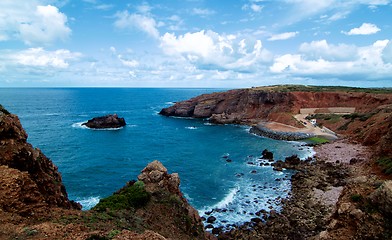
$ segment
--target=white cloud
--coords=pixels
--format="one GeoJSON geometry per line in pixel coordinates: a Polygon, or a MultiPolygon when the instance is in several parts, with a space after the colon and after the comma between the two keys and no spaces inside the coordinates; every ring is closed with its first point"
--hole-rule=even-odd
{"type": "Polygon", "coordinates": [[[123,29],[129,29],[136,28],[146,33],[152,37],[157,38],[159,38],[159,32],[157,28],[157,24],[155,20],[153,18],[146,16],[138,14],[131,14],[127,11],[122,11],[124,12],[117,12],[115,16],[117,18],[114,24],[116,28],[123,29]]]}
{"type": "Polygon", "coordinates": [[[305,59],[320,59],[320,58],[333,61],[340,60],[349,60],[357,57],[357,47],[353,45],[341,44],[336,45],[330,44],[325,40],[318,41],[313,41],[309,43],[303,43],[300,45],[299,52],[304,54],[305,59]]]}
{"type": "Polygon", "coordinates": [[[262,48],[261,40],[251,41],[244,39],[239,39],[233,35],[220,35],[216,32],[203,30],[203,31],[192,33],[188,33],[178,36],[168,33],[161,37],[161,48],[168,56],[178,56],[202,69],[216,69],[242,71],[254,71],[256,65],[267,62],[271,59],[271,54],[266,49],[262,48]]]}
{"type": "Polygon", "coordinates": [[[261,11],[263,8],[264,7],[256,4],[251,4],[250,8],[255,12],[261,12],[261,11]]]}
{"type": "Polygon", "coordinates": [[[29,48],[29,49],[10,54],[8,55],[8,59],[15,64],[19,65],[35,67],[40,67],[65,68],[69,67],[69,61],[74,61],[80,58],[83,54],[76,52],[72,52],[68,50],[64,49],[60,49],[55,51],[47,51],[42,48],[29,48]]]}
{"type": "Polygon", "coordinates": [[[0,2],[0,41],[15,39],[21,40],[28,45],[39,44],[48,44],[58,40],[65,40],[71,35],[71,30],[67,25],[67,16],[59,11],[57,7],[50,5],[40,5],[40,2],[35,0],[24,2],[26,1],[15,1],[5,0],[0,2]]]}
{"type": "Polygon", "coordinates": [[[385,63],[392,64],[392,40],[389,40],[388,44],[387,44],[382,53],[382,58],[385,63]]]}
{"type": "MultiPolygon", "coordinates": [[[[308,44],[301,44],[302,50],[306,50],[305,55],[297,54],[287,54],[276,57],[274,63],[270,68],[271,73],[288,74],[295,76],[317,78],[333,77],[341,79],[349,79],[358,78],[361,80],[365,79],[369,80],[374,79],[384,79],[392,76],[392,64],[386,61],[388,59],[383,58],[384,54],[389,51],[387,48],[389,40],[379,40],[368,46],[360,47],[349,47],[349,52],[355,51],[355,52],[350,59],[347,54],[340,60],[333,60],[332,55],[340,55],[336,52],[339,50],[343,51],[345,45],[329,45],[325,42],[321,41],[308,44]],[[319,57],[309,58],[308,55],[318,56],[319,57]],[[336,53],[327,53],[328,49],[336,53]],[[314,54],[309,53],[313,50],[314,54]]],[[[385,56],[389,56],[388,52],[385,56]]]]}
{"type": "Polygon", "coordinates": [[[95,9],[107,11],[108,10],[112,9],[114,6],[115,5],[109,4],[101,4],[94,7],[97,8],[95,9]]]}
{"type": "Polygon", "coordinates": [[[216,13],[214,10],[208,9],[197,8],[193,8],[192,10],[192,14],[197,15],[204,17],[208,16],[213,15],[216,13]]]}
{"type": "Polygon", "coordinates": [[[344,34],[349,35],[369,35],[374,34],[380,31],[380,30],[375,24],[367,23],[363,23],[360,27],[351,29],[349,32],[343,32],[344,34]]]}
{"type": "Polygon", "coordinates": [[[139,62],[135,60],[129,60],[123,59],[123,56],[122,55],[118,55],[118,58],[124,66],[130,67],[133,68],[139,66],[139,62]]]}
{"type": "Polygon", "coordinates": [[[368,7],[373,9],[378,7],[387,5],[391,3],[391,0],[347,0],[343,1],[339,0],[320,0],[316,1],[312,0],[285,0],[283,1],[289,5],[289,11],[288,16],[285,17],[283,21],[286,24],[291,24],[300,21],[304,20],[308,20],[314,17],[318,18],[326,13],[329,17],[324,19],[330,21],[335,21],[340,19],[345,18],[353,11],[362,5],[368,6],[368,7]]]}
{"type": "Polygon", "coordinates": [[[242,10],[249,10],[249,9],[253,11],[253,12],[260,13],[264,7],[264,6],[253,3],[256,1],[251,1],[251,4],[245,4],[242,6],[242,10]]]}
{"type": "Polygon", "coordinates": [[[284,32],[286,33],[282,33],[273,35],[269,38],[268,37],[268,41],[285,40],[295,37],[298,33],[299,32],[284,32]]]}

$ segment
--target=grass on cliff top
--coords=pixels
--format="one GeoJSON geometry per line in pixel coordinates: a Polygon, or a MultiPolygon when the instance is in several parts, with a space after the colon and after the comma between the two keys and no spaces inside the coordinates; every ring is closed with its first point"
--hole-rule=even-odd
{"type": "Polygon", "coordinates": [[[321,137],[315,136],[317,137],[313,137],[306,139],[305,138],[305,142],[312,145],[316,145],[320,144],[329,143],[329,140],[322,137],[321,137]]]}
{"type": "Polygon", "coordinates": [[[144,183],[142,181],[138,181],[134,183],[126,186],[119,191],[108,197],[100,200],[99,203],[91,210],[102,211],[106,211],[106,209],[112,210],[133,209],[142,207],[146,205],[150,199],[151,195],[145,189],[144,183]]]}
{"type": "Polygon", "coordinates": [[[384,157],[377,160],[377,162],[381,168],[384,173],[388,175],[391,175],[392,173],[392,159],[387,157],[384,157]]]}
{"type": "Polygon", "coordinates": [[[356,87],[334,86],[324,86],[292,85],[272,85],[274,86],[256,87],[251,88],[255,90],[260,90],[276,92],[293,92],[297,91],[306,92],[349,92],[372,93],[377,93],[392,94],[392,88],[360,88],[356,87]]]}

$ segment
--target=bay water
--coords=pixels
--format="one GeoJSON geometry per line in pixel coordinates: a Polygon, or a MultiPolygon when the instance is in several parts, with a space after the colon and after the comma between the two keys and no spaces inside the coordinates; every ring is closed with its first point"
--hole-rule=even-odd
{"type": "Polygon", "coordinates": [[[178,172],[181,180],[181,190],[192,206],[199,210],[201,216],[207,217],[210,212],[217,218],[216,224],[226,226],[248,222],[260,210],[280,209],[279,203],[282,198],[288,198],[291,172],[287,170],[281,172],[273,170],[271,166],[264,166],[265,161],[259,159],[263,150],[268,149],[274,153],[275,159],[283,159],[296,153],[301,159],[313,155],[312,148],[302,146],[301,142],[278,141],[249,134],[249,127],[233,125],[213,125],[202,119],[190,119],[165,117],[158,114],[163,107],[167,107],[178,101],[185,100],[201,94],[222,91],[224,89],[179,89],[127,88],[0,88],[0,103],[9,111],[19,116],[22,124],[29,136],[28,140],[33,146],[41,149],[59,168],[70,199],[80,202],[85,210],[94,206],[100,198],[107,197],[120,188],[129,180],[136,180],[139,173],[152,160],[160,160],[170,173],[178,172]],[[115,130],[92,130],[80,125],[91,118],[114,113],[125,118],[127,125],[123,128],[115,130]]]}

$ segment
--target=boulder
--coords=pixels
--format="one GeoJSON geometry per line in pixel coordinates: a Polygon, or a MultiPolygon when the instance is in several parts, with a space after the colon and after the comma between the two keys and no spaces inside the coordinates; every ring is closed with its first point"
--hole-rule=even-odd
{"type": "Polygon", "coordinates": [[[392,180],[388,180],[383,183],[376,191],[372,193],[369,197],[373,205],[374,204],[381,211],[388,216],[392,216],[392,180]]]}
{"type": "Polygon", "coordinates": [[[266,159],[271,160],[273,159],[273,153],[271,152],[266,149],[265,148],[262,152],[262,159],[266,159]]]}
{"type": "Polygon", "coordinates": [[[124,118],[119,118],[117,114],[111,114],[113,115],[109,115],[98,117],[96,117],[87,121],[88,122],[81,124],[90,128],[97,129],[116,128],[118,128],[122,127],[126,125],[124,118]]]}

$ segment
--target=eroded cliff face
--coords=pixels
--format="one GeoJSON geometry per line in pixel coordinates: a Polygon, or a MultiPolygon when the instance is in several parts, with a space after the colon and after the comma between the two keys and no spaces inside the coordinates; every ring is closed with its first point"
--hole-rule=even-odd
{"type": "Polygon", "coordinates": [[[290,92],[283,92],[268,90],[261,88],[241,89],[202,95],[186,101],[178,102],[172,106],[161,110],[160,114],[167,116],[192,117],[199,118],[210,118],[210,122],[221,123],[233,123],[248,124],[263,120],[275,121],[296,126],[298,126],[292,115],[299,113],[300,108],[316,108],[339,107],[355,107],[358,112],[364,112],[369,111],[381,105],[392,103],[392,98],[390,94],[375,94],[355,92],[302,92],[298,91],[290,92]]]}
{"type": "Polygon", "coordinates": [[[30,215],[49,207],[59,207],[69,209],[80,209],[81,206],[69,200],[59,172],[56,166],[38,149],[32,147],[27,141],[27,135],[21,125],[17,116],[9,113],[0,106],[0,176],[1,180],[0,195],[0,208],[8,212],[15,212],[24,215],[30,215]]]}

